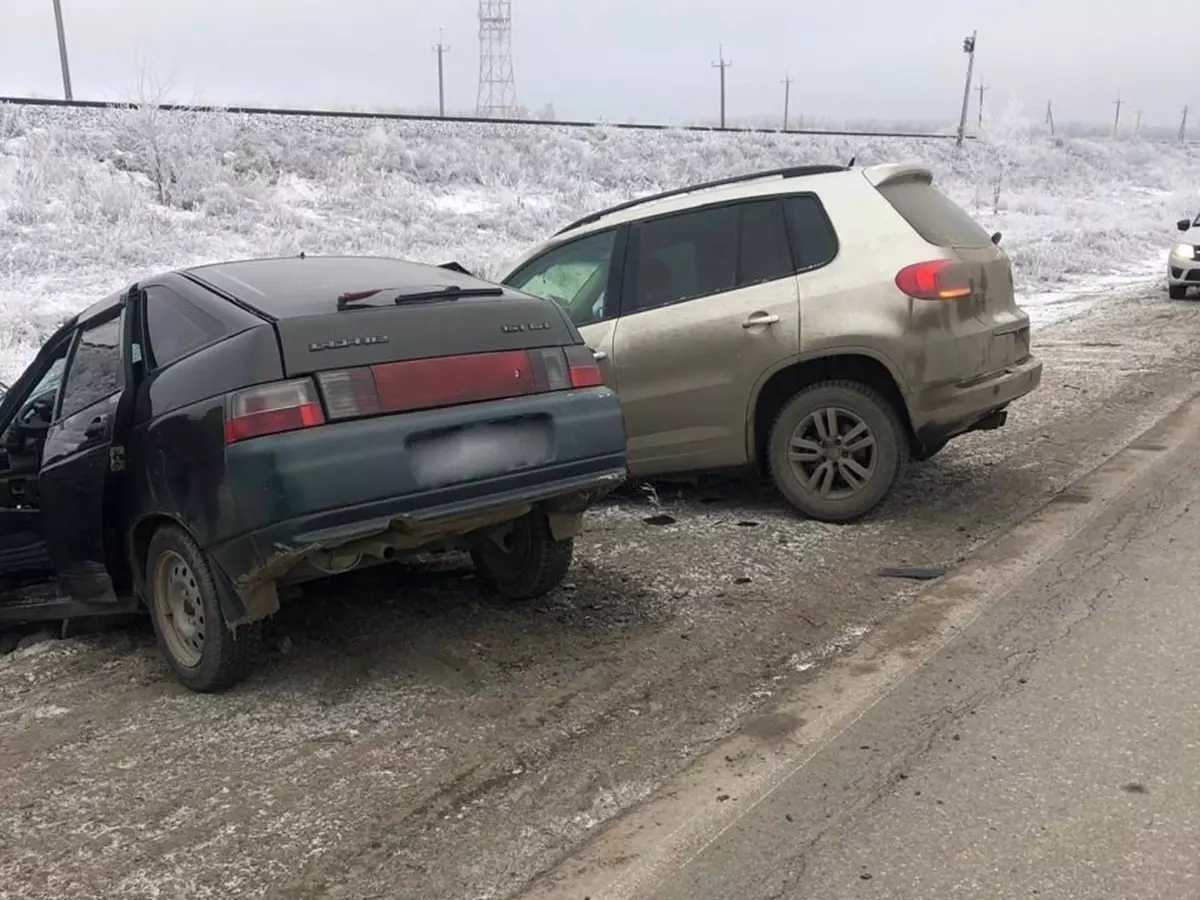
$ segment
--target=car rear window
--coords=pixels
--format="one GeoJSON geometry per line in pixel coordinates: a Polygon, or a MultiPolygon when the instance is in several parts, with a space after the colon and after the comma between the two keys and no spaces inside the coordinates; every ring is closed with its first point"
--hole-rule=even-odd
{"type": "Polygon", "coordinates": [[[969,214],[929,183],[911,178],[882,185],[878,190],[921,237],[931,244],[943,247],[982,247],[991,244],[990,236],[969,214]]]}

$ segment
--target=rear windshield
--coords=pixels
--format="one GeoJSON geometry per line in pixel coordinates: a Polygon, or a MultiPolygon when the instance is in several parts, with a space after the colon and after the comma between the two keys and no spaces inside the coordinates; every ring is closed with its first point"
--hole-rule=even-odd
{"type": "Polygon", "coordinates": [[[990,236],[962,209],[933,186],[923,181],[908,179],[883,185],[878,190],[921,237],[931,244],[943,247],[984,247],[991,243],[990,236]]]}

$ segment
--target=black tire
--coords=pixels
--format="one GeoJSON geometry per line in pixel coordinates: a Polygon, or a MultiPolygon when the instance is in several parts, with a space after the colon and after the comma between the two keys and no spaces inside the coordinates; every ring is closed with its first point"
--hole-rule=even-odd
{"type": "Polygon", "coordinates": [[[1168,291],[1170,299],[1181,300],[1186,298],[1188,289],[1187,285],[1168,285],[1168,291]]]}
{"type": "Polygon", "coordinates": [[[773,482],[787,500],[807,516],[822,521],[840,523],[860,518],[875,508],[889,492],[908,458],[908,439],[897,410],[874,389],[853,381],[833,381],[816,384],[797,393],[781,410],[772,429],[767,453],[773,482]],[[859,436],[844,446],[833,439],[819,440],[821,426],[828,433],[830,410],[834,416],[834,426],[840,438],[859,436]],[[793,463],[792,443],[803,440],[804,446],[796,448],[797,462],[793,463]],[[865,449],[853,450],[869,437],[874,442],[865,449]],[[860,481],[856,488],[850,478],[860,481]],[[818,413],[827,418],[817,421],[818,413]]]}
{"type": "Polygon", "coordinates": [[[477,576],[482,584],[492,591],[512,601],[525,601],[540,598],[563,583],[570,568],[573,556],[573,539],[555,540],[544,513],[534,512],[514,522],[506,539],[507,549],[501,547],[492,539],[486,537],[470,552],[477,576]]]}
{"type": "Polygon", "coordinates": [[[205,693],[222,691],[239,683],[251,672],[258,660],[262,635],[262,623],[253,623],[230,630],[220,608],[218,588],[205,555],[183,529],[167,524],[157,530],[148,547],[145,576],[149,609],[159,647],[178,679],[194,691],[205,693]],[[188,619],[177,626],[172,612],[172,597],[188,619]]]}

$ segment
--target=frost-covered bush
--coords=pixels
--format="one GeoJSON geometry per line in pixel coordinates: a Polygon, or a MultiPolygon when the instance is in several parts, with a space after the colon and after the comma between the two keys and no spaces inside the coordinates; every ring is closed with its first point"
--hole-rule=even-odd
{"type": "Polygon", "coordinates": [[[785,134],[736,134],[303,118],[196,112],[165,112],[149,107],[120,111],[0,108],[0,379],[23,366],[44,324],[152,271],[221,258],[292,253],[379,253],[435,262],[453,259],[485,275],[497,276],[506,262],[571,219],[644,193],[757,169],[823,162],[921,161],[933,169],[939,184],[991,229],[1002,231],[1022,290],[1050,288],[1067,276],[1103,274],[1122,264],[1161,256],[1176,218],[1200,212],[1196,192],[1200,166],[1185,147],[1147,142],[1052,138],[1012,116],[991,122],[987,136],[958,150],[952,141],[785,134]]]}

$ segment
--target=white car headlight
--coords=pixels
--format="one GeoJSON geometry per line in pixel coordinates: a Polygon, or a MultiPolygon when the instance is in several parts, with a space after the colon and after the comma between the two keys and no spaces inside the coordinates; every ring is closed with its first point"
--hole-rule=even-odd
{"type": "Polygon", "coordinates": [[[1172,251],[1174,255],[1187,259],[1195,259],[1196,253],[1196,246],[1189,244],[1178,244],[1174,246],[1172,251]]]}

